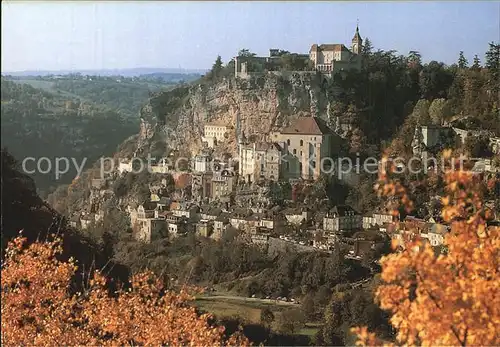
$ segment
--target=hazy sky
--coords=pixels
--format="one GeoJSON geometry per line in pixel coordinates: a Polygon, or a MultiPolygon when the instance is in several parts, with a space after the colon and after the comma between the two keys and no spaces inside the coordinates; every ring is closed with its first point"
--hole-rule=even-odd
{"type": "Polygon", "coordinates": [[[449,63],[456,62],[459,50],[463,50],[470,62],[475,53],[482,59],[490,41],[500,41],[500,2],[287,2],[100,2],[2,2],[2,71],[128,68],[136,67],[209,68],[219,54],[225,63],[242,48],[247,48],[260,55],[268,55],[268,48],[279,48],[291,51],[307,53],[312,43],[343,43],[349,46],[358,20],[362,38],[369,37],[375,47],[386,50],[393,49],[404,54],[411,50],[420,51],[425,62],[432,59],[449,63]]]}

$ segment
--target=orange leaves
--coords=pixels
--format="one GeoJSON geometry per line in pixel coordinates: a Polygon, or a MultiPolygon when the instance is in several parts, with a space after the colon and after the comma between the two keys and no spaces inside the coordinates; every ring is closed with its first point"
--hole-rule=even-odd
{"type": "Polygon", "coordinates": [[[248,340],[240,335],[232,335],[226,343],[223,338],[224,327],[213,327],[208,324],[209,315],[199,316],[194,308],[186,305],[191,296],[185,290],[178,294],[164,291],[160,281],[149,272],[136,275],[132,279],[132,288],[128,290],[119,290],[114,297],[109,297],[106,286],[106,278],[97,271],[89,282],[90,286],[82,293],[70,295],[68,290],[77,268],[73,262],[60,262],[55,257],[62,251],[59,242],[35,243],[27,247],[24,239],[18,238],[9,244],[1,273],[2,295],[1,299],[2,317],[2,345],[9,345],[203,345],[220,345],[225,343],[242,345],[248,345],[248,340]]]}
{"type": "MultiPolygon", "coordinates": [[[[383,284],[377,289],[376,297],[382,308],[392,313],[391,323],[397,330],[396,340],[398,344],[445,345],[499,345],[500,341],[497,329],[500,324],[500,228],[487,226],[485,221],[492,217],[491,211],[484,207],[481,183],[478,178],[469,172],[459,171],[450,171],[445,174],[444,180],[448,196],[442,198],[443,207],[442,212],[443,218],[451,224],[451,232],[445,235],[444,242],[449,253],[436,255],[429,244],[424,244],[417,239],[406,243],[406,249],[402,252],[388,255],[381,260],[383,284]]],[[[377,341],[376,337],[365,329],[357,329],[358,344],[371,345],[381,345],[382,341],[377,341]]],[[[394,194],[400,199],[405,195],[396,188],[397,184],[388,179],[384,185],[395,185],[389,189],[385,188],[382,193],[394,194]]]]}

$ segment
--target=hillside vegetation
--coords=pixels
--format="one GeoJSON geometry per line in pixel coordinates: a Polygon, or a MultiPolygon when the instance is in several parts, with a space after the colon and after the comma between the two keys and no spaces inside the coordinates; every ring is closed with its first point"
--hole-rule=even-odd
{"type": "MultiPolygon", "coordinates": [[[[7,147],[12,154],[21,162],[28,157],[32,157],[36,160],[43,157],[48,157],[54,167],[55,158],[59,157],[74,158],[80,164],[86,157],[86,162],[89,166],[101,156],[112,155],[118,145],[126,138],[134,134],[137,130],[137,120],[102,106],[35,88],[27,84],[19,84],[2,79],[1,92],[1,107],[2,117],[1,122],[2,146],[7,147]]],[[[70,170],[57,179],[54,170],[45,174],[38,172],[32,174],[43,196],[59,184],[71,182],[76,175],[76,170],[73,165],[70,170]]],[[[27,167],[30,171],[36,169],[36,165],[32,160],[27,167]]],[[[41,170],[47,170],[46,162],[41,170]]]]}

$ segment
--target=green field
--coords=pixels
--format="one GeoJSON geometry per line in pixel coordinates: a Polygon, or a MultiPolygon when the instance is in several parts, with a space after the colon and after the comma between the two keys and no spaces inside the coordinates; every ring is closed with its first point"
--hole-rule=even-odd
{"type": "Polygon", "coordinates": [[[48,92],[62,96],[65,96],[70,98],[74,98],[82,100],[86,100],[86,99],[78,95],[68,92],[57,89],[54,89],[55,82],[51,81],[26,78],[24,79],[16,79],[11,81],[22,84],[27,84],[35,88],[41,89],[48,92]]]}
{"type": "MultiPolygon", "coordinates": [[[[272,302],[271,303],[242,297],[237,299],[230,299],[201,296],[194,301],[194,305],[201,310],[212,314],[217,318],[238,318],[248,324],[261,324],[260,317],[261,311],[265,308],[269,308],[273,313],[275,317],[276,322],[284,310],[295,307],[300,308],[300,305],[289,304],[280,302],[276,303],[272,302]]],[[[321,326],[321,323],[315,322],[307,322],[303,328],[296,335],[302,335],[312,339],[321,326]]]]}

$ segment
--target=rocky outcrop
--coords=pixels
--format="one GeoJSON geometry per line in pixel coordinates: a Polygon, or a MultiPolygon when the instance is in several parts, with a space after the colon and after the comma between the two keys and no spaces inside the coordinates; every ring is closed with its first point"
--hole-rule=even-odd
{"type": "Polygon", "coordinates": [[[278,130],[287,125],[299,115],[312,115],[327,118],[328,92],[325,87],[326,79],[319,74],[295,73],[287,77],[273,74],[253,76],[247,79],[228,78],[217,82],[201,83],[164,92],[153,96],[141,111],[141,125],[138,140],[138,146],[147,152],[147,145],[155,141],[165,141],[170,148],[189,151],[190,155],[196,153],[202,146],[203,127],[206,123],[217,120],[233,127],[224,146],[231,154],[236,154],[236,120],[239,115],[242,129],[247,136],[254,135],[262,139],[272,131],[278,130]]]}

